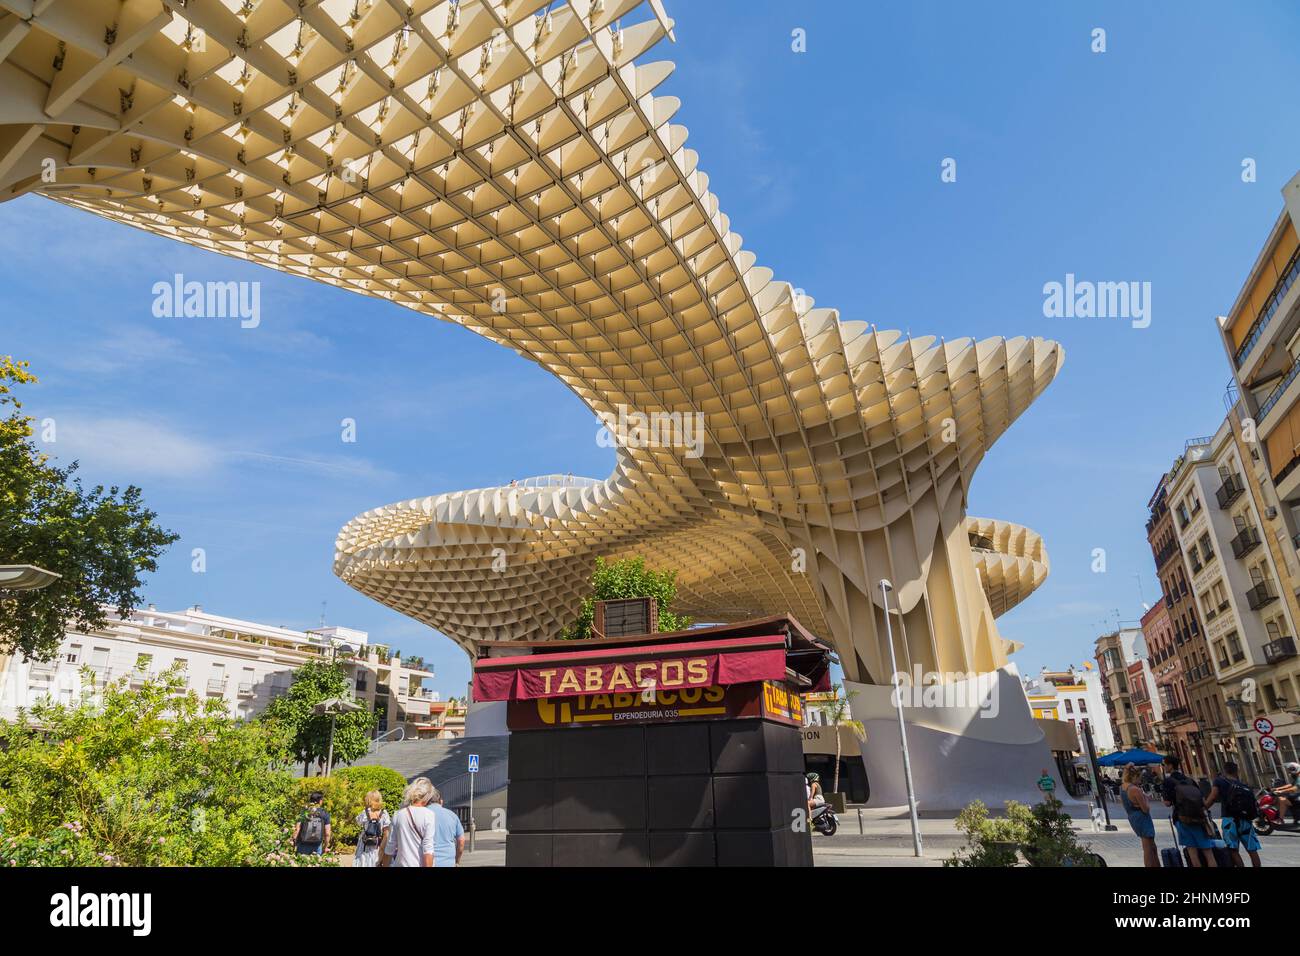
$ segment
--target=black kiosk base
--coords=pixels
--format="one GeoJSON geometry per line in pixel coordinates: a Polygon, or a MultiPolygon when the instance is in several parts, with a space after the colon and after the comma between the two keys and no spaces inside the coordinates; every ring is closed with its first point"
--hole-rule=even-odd
{"type": "Polygon", "coordinates": [[[812,866],[812,843],[807,821],[802,738],[802,698],[814,682],[787,667],[790,635],[769,618],[735,636],[736,626],[640,637],[532,646],[532,655],[501,658],[483,658],[476,664],[475,693],[514,694],[507,707],[510,731],[507,866],[812,866]],[[623,679],[632,680],[633,691],[620,686],[623,679]]]}

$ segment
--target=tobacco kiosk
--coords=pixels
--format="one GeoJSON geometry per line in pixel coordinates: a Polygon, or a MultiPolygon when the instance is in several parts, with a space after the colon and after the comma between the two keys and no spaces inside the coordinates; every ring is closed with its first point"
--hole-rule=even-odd
{"type": "Polygon", "coordinates": [[[479,642],[473,680],[474,701],[507,701],[510,785],[506,863],[511,866],[681,866],[686,865],[811,866],[811,836],[797,815],[806,807],[802,746],[803,694],[829,688],[830,648],[786,615],[709,628],[563,642],[479,642]]]}

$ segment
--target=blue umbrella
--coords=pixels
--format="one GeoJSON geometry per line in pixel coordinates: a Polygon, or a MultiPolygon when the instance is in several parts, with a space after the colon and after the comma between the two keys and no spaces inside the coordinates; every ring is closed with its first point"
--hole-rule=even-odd
{"type": "Polygon", "coordinates": [[[1130,750],[1114,752],[1098,759],[1098,765],[1108,767],[1124,766],[1131,763],[1137,765],[1159,764],[1164,760],[1161,755],[1141,749],[1130,749],[1130,750]]]}

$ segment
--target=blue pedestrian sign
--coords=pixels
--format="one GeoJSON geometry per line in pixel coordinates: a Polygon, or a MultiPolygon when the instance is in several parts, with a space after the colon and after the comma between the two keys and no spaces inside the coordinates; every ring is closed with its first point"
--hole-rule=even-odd
{"type": "Polygon", "coordinates": [[[472,774],[479,772],[479,755],[475,754],[470,754],[468,757],[468,772],[472,774]]]}

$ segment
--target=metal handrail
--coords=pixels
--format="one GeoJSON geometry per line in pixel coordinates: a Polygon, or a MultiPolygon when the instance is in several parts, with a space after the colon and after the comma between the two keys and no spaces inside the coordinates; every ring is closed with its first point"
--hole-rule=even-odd
{"type": "Polygon", "coordinates": [[[477,774],[463,773],[449,779],[440,784],[436,784],[444,804],[448,806],[467,801],[470,787],[470,778],[475,776],[474,787],[476,796],[488,794],[509,785],[508,763],[502,762],[484,769],[477,774]]]}
{"type": "Polygon", "coordinates": [[[558,474],[534,476],[518,480],[515,487],[523,489],[532,489],[558,487],[590,487],[603,483],[600,479],[578,476],[558,474]]]}
{"type": "Polygon", "coordinates": [[[405,739],[406,732],[403,725],[371,739],[367,752],[373,753],[381,746],[386,743],[395,742],[399,742],[405,739]],[[390,740],[395,735],[401,735],[390,740]]]}

